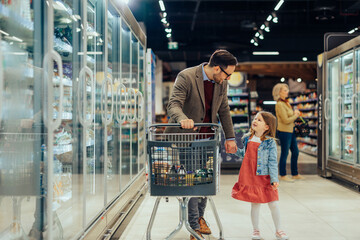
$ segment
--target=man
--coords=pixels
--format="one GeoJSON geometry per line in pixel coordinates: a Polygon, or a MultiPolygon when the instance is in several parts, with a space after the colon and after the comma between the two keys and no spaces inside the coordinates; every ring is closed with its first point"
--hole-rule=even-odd
{"type": "MultiPolygon", "coordinates": [[[[218,115],[224,131],[226,140],[225,147],[227,153],[235,153],[237,149],[231,116],[227,96],[227,81],[235,70],[237,60],[232,54],[225,50],[217,50],[211,56],[208,63],[203,63],[198,66],[188,68],[180,72],[177,77],[174,86],[173,91],[168,104],[167,113],[170,118],[168,123],[180,123],[183,129],[192,129],[201,133],[206,133],[212,131],[209,127],[200,129],[194,128],[194,123],[218,123],[218,115]]],[[[188,205],[188,218],[191,227],[202,237],[201,233],[204,234],[211,234],[211,231],[207,225],[203,217],[207,200],[206,198],[191,198],[188,205]]],[[[173,128],[166,131],[171,132],[177,131],[173,128]]],[[[190,239],[196,239],[191,234],[190,239]]]]}

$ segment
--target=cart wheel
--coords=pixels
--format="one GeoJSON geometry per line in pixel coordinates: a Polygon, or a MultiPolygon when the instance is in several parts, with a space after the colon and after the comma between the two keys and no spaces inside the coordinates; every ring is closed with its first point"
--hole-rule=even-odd
{"type": "Polygon", "coordinates": [[[169,198],[167,197],[165,198],[166,202],[169,202],[169,198]]]}

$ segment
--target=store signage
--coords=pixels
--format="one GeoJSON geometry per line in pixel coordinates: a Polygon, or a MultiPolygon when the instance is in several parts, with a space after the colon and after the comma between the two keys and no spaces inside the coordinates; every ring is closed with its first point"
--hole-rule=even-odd
{"type": "Polygon", "coordinates": [[[168,49],[171,50],[177,50],[178,48],[178,42],[168,42],[168,49]]]}

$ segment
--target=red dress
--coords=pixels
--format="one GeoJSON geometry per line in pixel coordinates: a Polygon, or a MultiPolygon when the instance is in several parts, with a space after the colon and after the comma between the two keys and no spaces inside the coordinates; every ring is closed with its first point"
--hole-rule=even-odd
{"type": "Polygon", "coordinates": [[[238,181],[233,187],[232,192],[232,197],[236,199],[248,202],[257,203],[266,203],[279,200],[278,194],[278,190],[273,190],[270,184],[270,175],[256,175],[257,165],[257,151],[260,143],[251,141],[248,141],[247,147],[240,171],[238,181]]]}

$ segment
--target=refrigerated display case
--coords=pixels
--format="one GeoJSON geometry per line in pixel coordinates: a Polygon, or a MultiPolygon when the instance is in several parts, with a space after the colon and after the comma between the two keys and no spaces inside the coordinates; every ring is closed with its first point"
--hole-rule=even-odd
{"type": "Polygon", "coordinates": [[[134,200],[133,192],[141,192],[145,183],[144,165],[145,161],[144,104],[145,81],[144,77],[146,38],[127,6],[119,2],[100,0],[75,1],[71,0],[26,0],[22,1],[0,1],[0,213],[0,239],[60,239],[97,238],[110,228],[115,228],[119,217],[134,200]]]}
{"type": "Polygon", "coordinates": [[[321,138],[321,148],[318,155],[319,159],[319,173],[324,176],[332,175],[360,185],[359,144],[359,133],[360,129],[359,114],[359,67],[360,37],[357,37],[331,50],[320,55],[318,59],[322,59],[322,63],[318,63],[318,74],[322,79],[322,83],[319,88],[319,112],[322,112],[319,118],[323,124],[319,126],[319,134],[318,138],[321,138]]]}

